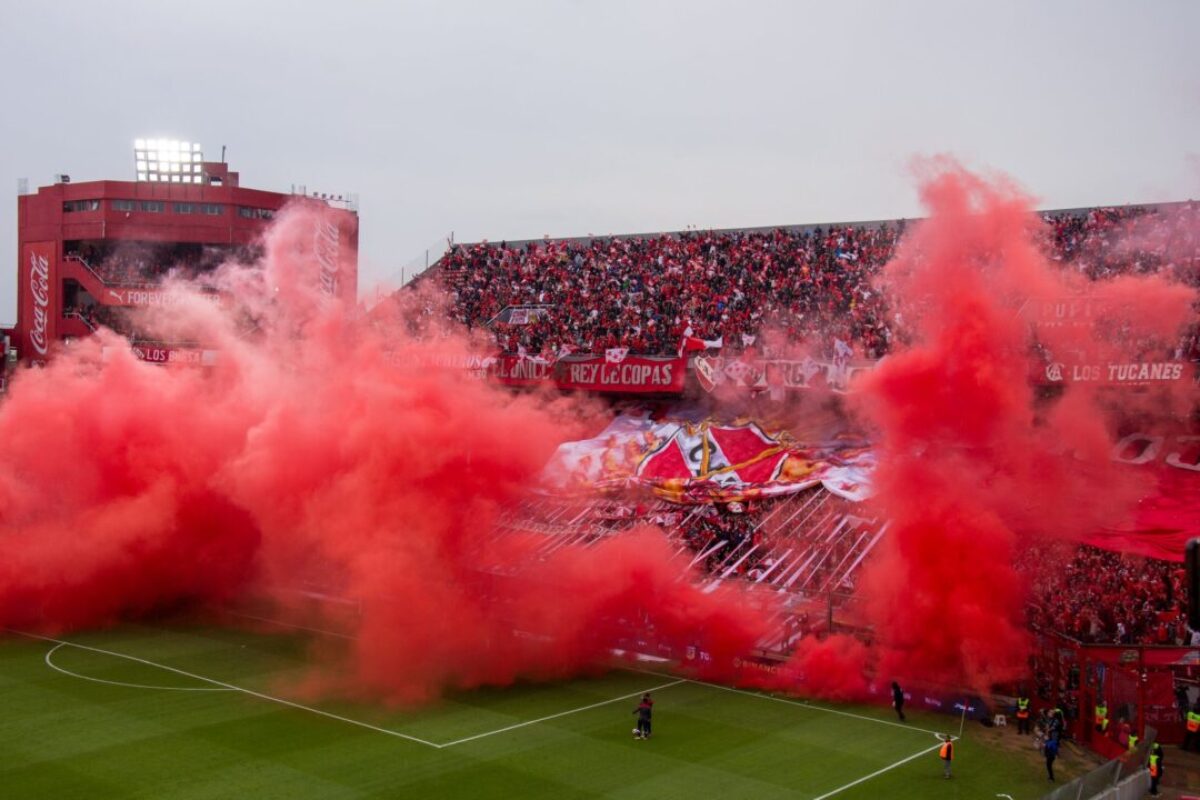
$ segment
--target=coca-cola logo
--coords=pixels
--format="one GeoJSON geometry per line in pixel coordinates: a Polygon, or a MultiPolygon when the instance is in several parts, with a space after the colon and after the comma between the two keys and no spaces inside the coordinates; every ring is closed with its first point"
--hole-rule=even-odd
{"type": "Polygon", "coordinates": [[[39,355],[46,355],[48,350],[48,341],[49,297],[50,293],[48,259],[35,252],[30,253],[30,293],[33,301],[32,314],[32,327],[30,333],[30,340],[33,347],[39,355]]]}
{"type": "Polygon", "coordinates": [[[315,251],[320,271],[320,282],[321,290],[326,296],[337,297],[339,288],[339,271],[340,231],[336,225],[322,220],[317,226],[315,233],[315,251]]]}

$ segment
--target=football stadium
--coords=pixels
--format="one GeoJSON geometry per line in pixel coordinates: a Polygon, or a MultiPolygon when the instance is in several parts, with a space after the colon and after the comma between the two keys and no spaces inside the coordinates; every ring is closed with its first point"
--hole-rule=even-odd
{"type": "MultiPolygon", "coordinates": [[[[1006,176],[946,155],[923,159],[908,178],[918,215],[828,217],[657,230],[654,219],[617,233],[506,238],[507,220],[485,237],[446,237],[398,279],[375,287],[367,242],[391,236],[358,193],[254,188],[217,150],[190,139],[134,135],[126,170],[20,184],[15,209],[15,323],[4,329],[0,405],[0,783],[11,798],[914,798],[1105,799],[1200,797],[1200,203],[1172,193],[1051,205],[1006,176]]],[[[448,213],[469,216],[488,203],[462,195],[448,213]]],[[[539,192],[533,176],[510,196],[539,192]]]]}

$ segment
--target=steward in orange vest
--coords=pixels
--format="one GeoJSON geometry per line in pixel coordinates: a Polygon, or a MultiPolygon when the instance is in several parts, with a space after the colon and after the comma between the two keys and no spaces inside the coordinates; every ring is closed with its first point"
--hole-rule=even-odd
{"type": "Polygon", "coordinates": [[[944,778],[952,778],[951,767],[953,756],[953,743],[949,735],[942,735],[943,743],[939,750],[939,757],[943,760],[944,768],[944,778]]]}

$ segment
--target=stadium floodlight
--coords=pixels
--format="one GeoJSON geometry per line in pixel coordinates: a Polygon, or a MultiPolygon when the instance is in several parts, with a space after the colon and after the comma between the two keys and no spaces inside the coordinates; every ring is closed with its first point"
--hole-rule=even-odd
{"type": "Polygon", "coordinates": [[[137,181],[187,183],[201,183],[203,154],[200,143],[180,140],[160,138],[137,138],[134,143],[137,181]]]}

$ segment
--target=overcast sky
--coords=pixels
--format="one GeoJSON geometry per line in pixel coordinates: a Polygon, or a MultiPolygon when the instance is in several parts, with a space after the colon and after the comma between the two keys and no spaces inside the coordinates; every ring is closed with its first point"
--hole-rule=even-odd
{"type": "MultiPolygon", "coordinates": [[[[362,295],[378,281],[399,281],[401,266],[421,261],[424,250],[453,231],[459,241],[864,219],[917,214],[908,163],[914,155],[949,152],[973,166],[1008,171],[1047,207],[1200,198],[1200,1],[1050,2],[844,2],[657,2],[653,0],[342,2],[0,0],[0,186],[14,198],[19,177],[36,187],[65,171],[75,180],[132,179],[132,140],[140,136],[169,136],[202,142],[207,158],[218,158],[222,144],[245,186],[286,191],[293,185],[360,195],[362,295]]],[[[15,321],[16,207],[11,199],[0,214],[0,321],[15,321]]]]}

